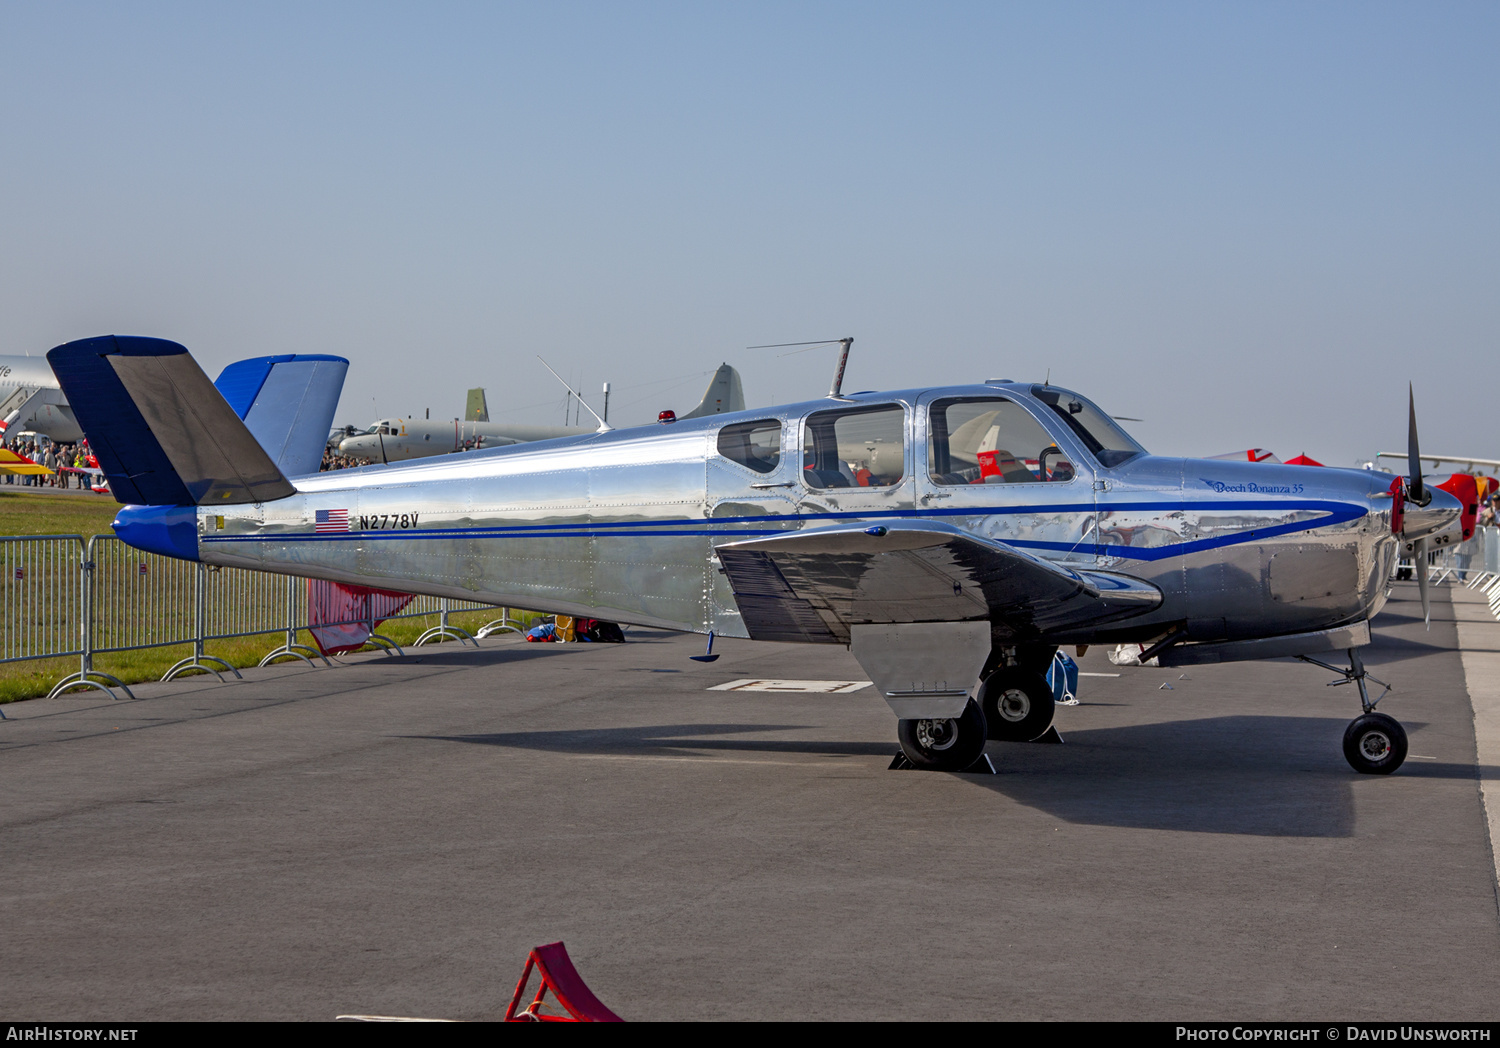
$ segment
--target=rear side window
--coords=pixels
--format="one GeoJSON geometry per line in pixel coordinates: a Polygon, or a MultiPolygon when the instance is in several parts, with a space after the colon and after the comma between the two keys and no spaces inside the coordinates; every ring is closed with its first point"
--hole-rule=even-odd
{"type": "Polygon", "coordinates": [[[770,419],[734,424],[719,431],[717,448],[721,455],[758,473],[765,474],[773,472],[779,464],[780,459],[782,426],[780,420],[770,419]]]}
{"type": "Polygon", "coordinates": [[[809,416],[804,427],[803,475],[806,485],[815,488],[856,487],[887,487],[900,483],[904,474],[905,438],[905,411],[900,405],[881,405],[872,407],[822,412],[809,416]]]}

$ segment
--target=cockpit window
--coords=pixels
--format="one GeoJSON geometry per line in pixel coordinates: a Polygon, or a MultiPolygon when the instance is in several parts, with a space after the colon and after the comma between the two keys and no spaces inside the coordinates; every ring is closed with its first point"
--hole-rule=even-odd
{"type": "Polygon", "coordinates": [[[932,403],[929,419],[929,474],[933,482],[940,485],[1057,482],[1071,481],[1076,476],[1073,464],[1029,411],[1011,400],[1000,398],[948,398],[932,403]]]}
{"type": "Polygon", "coordinates": [[[1048,386],[1032,386],[1032,395],[1045,404],[1067,423],[1073,432],[1103,466],[1112,467],[1145,453],[1145,449],[1116,424],[1113,419],[1083,397],[1065,390],[1048,386]]]}
{"type": "Polygon", "coordinates": [[[904,477],[905,411],[900,405],[880,405],[870,407],[820,412],[809,416],[804,425],[803,476],[808,486],[813,488],[886,487],[898,484],[904,477]]]}
{"type": "Polygon", "coordinates": [[[773,472],[779,464],[782,426],[780,420],[770,419],[735,424],[724,428],[719,433],[717,446],[720,454],[729,459],[758,473],[767,474],[773,472]]]}

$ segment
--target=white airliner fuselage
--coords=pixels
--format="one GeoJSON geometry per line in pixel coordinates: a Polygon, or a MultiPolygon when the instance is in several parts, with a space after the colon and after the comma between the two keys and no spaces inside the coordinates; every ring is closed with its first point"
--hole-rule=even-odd
{"type": "Polygon", "coordinates": [[[1,435],[11,435],[21,432],[41,433],[58,442],[71,443],[82,439],[82,431],[60,388],[59,383],[44,357],[0,356],[0,425],[1,435]]]}

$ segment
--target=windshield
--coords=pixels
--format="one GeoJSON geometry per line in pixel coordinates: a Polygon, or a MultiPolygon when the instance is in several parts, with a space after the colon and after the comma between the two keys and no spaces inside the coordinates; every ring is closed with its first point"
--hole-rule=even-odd
{"type": "Polygon", "coordinates": [[[1126,433],[1114,420],[1085,398],[1066,390],[1048,386],[1033,386],[1031,391],[1033,395],[1063,419],[1078,438],[1104,467],[1116,466],[1134,457],[1145,453],[1145,449],[1126,433]]]}

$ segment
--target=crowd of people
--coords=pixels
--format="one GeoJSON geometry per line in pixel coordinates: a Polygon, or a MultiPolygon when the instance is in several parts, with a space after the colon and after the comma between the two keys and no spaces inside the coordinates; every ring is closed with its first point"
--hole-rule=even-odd
{"type": "MultiPolygon", "coordinates": [[[[89,487],[91,478],[85,472],[67,472],[71,469],[82,470],[93,467],[87,439],[75,444],[59,444],[33,435],[5,442],[5,446],[28,459],[53,471],[52,476],[32,475],[0,474],[0,484],[34,487],[81,489],[89,487]]],[[[335,444],[325,448],[320,471],[353,468],[370,464],[369,460],[339,453],[335,444]]]]}
{"type": "Polygon", "coordinates": [[[326,471],[358,467],[370,464],[370,460],[360,458],[339,453],[335,445],[330,444],[325,449],[319,471],[326,471]]]}
{"type": "Polygon", "coordinates": [[[91,456],[86,439],[77,444],[59,444],[32,436],[15,440],[7,445],[14,452],[53,471],[52,475],[22,475],[4,474],[2,482],[6,484],[35,487],[70,488],[89,488],[89,475],[82,472],[67,472],[68,468],[82,470],[91,465],[88,460],[91,456]]]}

